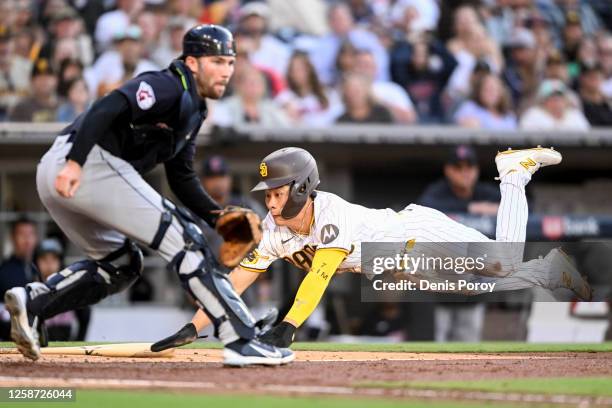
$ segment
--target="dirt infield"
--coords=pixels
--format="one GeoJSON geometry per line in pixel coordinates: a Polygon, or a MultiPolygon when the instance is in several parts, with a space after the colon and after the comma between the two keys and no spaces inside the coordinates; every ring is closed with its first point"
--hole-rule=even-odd
{"type": "MultiPolygon", "coordinates": [[[[296,363],[281,367],[252,367],[241,369],[222,368],[221,362],[221,350],[193,349],[179,349],[172,358],[145,359],[84,356],[45,356],[37,362],[27,361],[13,351],[4,349],[0,355],[0,386],[30,385],[35,386],[69,386],[93,388],[190,389],[206,392],[235,392],[293,394],[353,394],[397,396],[397,390],[380,390],[357,387],[361,384],[384,381],[407,381],[448,380],[566,377],[612,376],[612,353],[524,353],[518,354],[430,353],[298,351],[296,363]]],[[[481,395],[479,399],[497,399],[490,395],[481,395]]],[[[410,396],[407,390],[398,396],[410,396]]],[[[508,400],[506,395],[500,399],[508,400]]]]}

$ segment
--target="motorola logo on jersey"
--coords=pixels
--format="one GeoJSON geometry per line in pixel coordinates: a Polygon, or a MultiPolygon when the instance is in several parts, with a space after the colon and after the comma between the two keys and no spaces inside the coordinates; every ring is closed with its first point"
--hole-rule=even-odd
{"type": "Polygon", "coordinates": [[[328,244],[335,240],[337,237],[339,233],[339,229],[336,225],[332,224],[327,224],[322,228],[321,233],[320,239],[323,244],[328,244]]]}

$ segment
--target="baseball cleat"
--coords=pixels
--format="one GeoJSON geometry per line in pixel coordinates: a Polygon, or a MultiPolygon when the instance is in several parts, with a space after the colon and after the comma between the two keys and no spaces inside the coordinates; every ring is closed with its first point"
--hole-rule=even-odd
{"type": "Polygon", "coordinates": [[[276,347],[262,342],[256,339],[246,340],[241,339],[226,345],[223,354],[223,364],[227,366],[239,367],[251,365],[271,365],[275,366],[290,363],[295,359],[295,354],[289,349],[276,347]]]}
{"type": "Polygon", "coordinates": [[[555,282],[557,287],[553,289],[561,288],[565,288],[570,290],[580,299],[584,301],[588,301],[592,300],[592,289],[586,280],[576,268],[564,251],[559,248],[555,248],[548,253],[544,259],[551,262],[551,270],[555,277],[556,274],[555,282]]]}
{"type": "Polygon", "coordinates": [[[37,360],[40,356],[40,348],[38,332],[36,328],[39,317],[34,317],[31,325],[27,310],[27,293],[24,287],[15,287],[6,292],[4,298],[5,306],[9,313],[11,318],[11,338],[17,344],[17,348],[23,356],[32,360],[37,360]]]}
{"type": "Polygon", "coordinates": [[[539,147],[529,149],[513,150],[509,148],[507,151],[500,152],[496,155],[495,160],[500,178],[514,171],[527,171],[532,174],[542,167],[559,164],[562,159],[562,155],[553,148],[545,148],[538,146],[539,147]]]}

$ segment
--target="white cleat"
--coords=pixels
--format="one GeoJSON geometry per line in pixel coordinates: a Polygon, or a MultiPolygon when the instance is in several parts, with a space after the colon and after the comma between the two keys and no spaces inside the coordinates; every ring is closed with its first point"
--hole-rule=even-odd
{"type": "Polygon", "coordinates": [[[495,160],[500,178],[514,171],[527,171],[533,174],[541,167],[559,164],[562,160],[562,155],[553,148],[544,148],[540,146],[534,148],[518,150],[513,150],[509,148],[507,151],[500,152],[496,155],[495,160]]]}
{"type": "Polygon", "coordinates": [[[576,268],[564,251],[559,248],[555,248],[548,253],[544,259],[551,262],[551,271],[555,278],[553,281],[556,287],[550,289],[565,288],[571,290],[578,298],[584,301],[588,301],[592,300],[592,289],[586,280],[576,268]]]}
{"type": "Polygon", "coordinates": [[[40,353],[39,336],[36,327],[38,318],[36,316],[32,325],[30,325],[26,306],[27,302],[27,293],[24,287],[16,287],[6,291],[4,298],[5,306],[9,313],[11,318],[11,337],[16,344],[18,349],[23,356],[32,360],[36,360],[40,358],[40,353]]]}

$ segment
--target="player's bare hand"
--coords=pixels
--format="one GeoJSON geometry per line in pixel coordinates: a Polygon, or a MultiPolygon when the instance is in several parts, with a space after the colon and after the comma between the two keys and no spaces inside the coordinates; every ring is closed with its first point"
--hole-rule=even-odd
{"type": "Polygon", "coordinates": [[[68,198],[73,198],[80,184],[81,178],[81,165],[72,160],[68,160],[64,167],[58,174],[55,181],[55,187],[58,193],[63,197],[68,198]]]}

